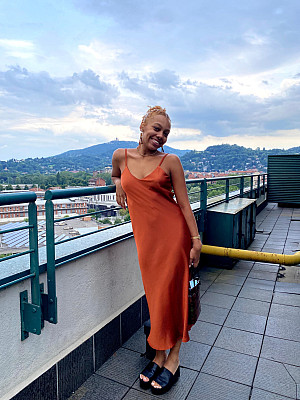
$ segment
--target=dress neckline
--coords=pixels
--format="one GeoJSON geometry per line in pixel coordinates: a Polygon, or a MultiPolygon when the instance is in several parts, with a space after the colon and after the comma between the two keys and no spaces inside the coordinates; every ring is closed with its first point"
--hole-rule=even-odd
{"type": "Polygon", "coordinates": [[[169,177],[169,176],[164,170],[161,166],[163,162],[168,154],[169,153],[164,154],[164,155],[161,160],[157,167],[150,173],[143,178],[138,178],[134,175],[133,175],[128,167],[127,156],[127,147],[125,150],[125,170],[127,167],[127,169],[132,177],[133,177],[137,180],[142,181],[149,177],[150,176],[159,168],[164,172],[167,177],[169,177]]]}
{"type": "Polygon", "coordinates": [[[144,180],[153,174],[157,169],[161,169],[166,176],[169,177],[169,176],[163,168],[162,169],[160,165],[159,165],[150,173],[143,178],[138,178],[134,175],[131,172],[127,165],[126,164],[125,169],[127,169],[131,176],[135,178],[137,180],[142,181],[144,180]]]}

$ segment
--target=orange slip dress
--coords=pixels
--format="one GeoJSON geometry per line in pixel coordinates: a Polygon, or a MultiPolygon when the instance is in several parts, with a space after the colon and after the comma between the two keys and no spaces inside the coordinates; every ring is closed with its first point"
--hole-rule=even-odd
{"type": "Polygon", "coordinates": [[[161,166],[167,154],[163,157],[158,166],[143,179],[136,178],[129,170],[127,164],[127,149],[125,149],[125,168],[121,176],[121,184],[126,193],[128,207],[131,218],[143,283],[150,313],[151,329],[148,339],[149,345],[156,350],[166,350],[172,348],[180,338],[184,342],[189,341],[188,310],[189,257],[191,246],[190,233],[181,209],[174,199],[170,178],[161,166]]]}

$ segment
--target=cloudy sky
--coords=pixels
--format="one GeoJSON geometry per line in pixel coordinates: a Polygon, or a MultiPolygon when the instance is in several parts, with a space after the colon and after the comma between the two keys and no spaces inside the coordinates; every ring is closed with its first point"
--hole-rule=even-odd
{"type": "Polygon", "coordinates": [[[184,1],[170,0],[15,0],[0,2],[0,159],[50,156],[72,149],[82,148],[118,138],[122,140],[137,140],[139,135],[139,123],[148,106],[159,105],[166,107],[173,122],[168,144],[176,148],[204,150],[209,145],[226,143],[242,145],[247,147],[288,148],[300,145],[300,0],[188,0],[184,1]]]}

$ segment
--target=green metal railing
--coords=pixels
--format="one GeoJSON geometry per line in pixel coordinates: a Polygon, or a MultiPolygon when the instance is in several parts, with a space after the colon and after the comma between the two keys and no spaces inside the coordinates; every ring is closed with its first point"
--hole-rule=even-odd
{"type": "MultiPolygon", "coordinates": [[[[27,279],[31,279],[31,296],[32,304],[28,303],[28,291],[20,292],[21,322],[21,337],[23,341],[31,333],[40,334],[45,322],[57,324],[57,304],[55,271],[56,267],[93,253],[114,243],[120,242],[134,235],[131,233],[123,234],[109,241],[72,254],[57,260],[54,246],[87,236],[125,224],[129,221],[69,238],[60,240],[55,242],[55,223],[108,212],[107,209],[74,216],[55,219],[53,200],[112,193],[115,193],[115,185],[103,187],[49,190],[45,194],[46,225],[47,281],[47,294],[42,283],[40,286],[39,279],[38,238],[36,197],[35,193],[24,193],[0,194],[0,205],[28,203],[29,222],[27,226],[0,231],[1,234],[25,229],[29,229],[29,250],[2,258],[0,262],[30,253],[30,273],[7,282],[0,286],[0,290],[27,279]]],[[[204,233],[207,209],[211,206],[225,201],[228,202],[231,198],[247,196],[258,197],[261,193],[265,193],[266,176],[264,173],[261,186],[260,175],[223,177],[187,180],[187,186],[192,185],[196,187],[189,191],[190,200],[196,207],[194,211],[200,232],[204,233]],[[217,185],[218,193],[216,197],[214,185],[217,185]],[[257,184],[254,186],[254,177],[257,177],[257,184]],[[220,182],[225,183],[220,186],[220,182]]],[[[122,207],[116,207],[108,211],[117,211],[122,207]]]]}
{"type": "Polygon", "coordinates": [[[200,201],[199,209],[194,210],[195,217],[197,221],[200,234],[202,237],[205,227],[206,215],[208,204],[208,198],[210,202],[209,206],[215,205],[225,201],[226,202],[233,198],[247,196],[251,198],[259,198],[261,194],[265,194],[267,181],[266,179],[267,174],[255,174],[251,175],[240,175],[221,177],[194,179],[186,180],[190,202],[192,204],[200,201]],[[254,187],[254,180],[255,176],[257,179],[256,185],[254,187]],[[260,179],[261,175],[263,178],[262,185],[260,179]],[[188,186],[193,186],[191,191],[188,186]],[[213,191],[218,192],[214,195],[213,191]],[[225,183],[220,185],[220,182],[225,183]]]}
{"type": "Polygon", "coordinates": [[[6,283],[0,286],[0,290],[30,278],[31,280],[31,303],[28,302],[28,291],[26,290],[20,293],[21,330],[21,337],[23,341],[28,336],[30,332],[37,334],[41,333],[42,326],[41,322],[42,318],[39,276],[38,238],[37,214],[36,199],[36,194],[31,192],[26,192],[22,193],[18,193],[0,194],[0,205],[4,205],[28,203],[28,214],[29,222],[27,226],[3,230],[0,230],[0,234],[23,230],[29,230],[29,250],[1,258],[0,262],[10,259],[19,257],[26,254],[30,254],[30,273],[24,276],[6,283]]]}
{"type": "MultiPolygon", "coordinates": [[[[66,189],[50,190],[46,191],[45,195],[46,203],[45,207],[46,213],[46,233],[47,255],[47,281],[48,295],[43,297],[43,304],[45,304],[47,319],[50,323],[57,324],[57,302],[56,291],[55,268],[67,262],[72,261],[99,250],[98,248],[73,256],[61,262],[56,262],[55,247],[57,245],[93,234],[97,233],[98,231],[91,232],[55,242],[55,223],[72,219],[81,218],[85,216],[90,216],[107,212],[107,210],[102,210],[76,216],[56,219],[54,217],[54,207],[53,200],[63,199],[75,197],[90,196],[98,194],[106,194],[115,192],[115,185],[111,186],[90,188],[84,188],[66,189]]],[[[102,228],[101,231],[112,228],[112,227],[102,228]]],[[[115,207],[114,210],[120,209],[122,207],[115,207]]]]}

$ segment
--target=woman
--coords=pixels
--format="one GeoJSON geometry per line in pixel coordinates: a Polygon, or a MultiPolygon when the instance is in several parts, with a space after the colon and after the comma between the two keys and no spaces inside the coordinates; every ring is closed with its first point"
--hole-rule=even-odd
{"type": "Polygon", "coordinates": [[[158,106],[149,109],[143,118],[140,127],[140,140],[137,149],[118,149],[114,152],[112,162],[112,179],[116,186],[116,200],[125,210],[127,202],[131,218],[141,272],[150,314],[151,330],[148,339],[150,346],[156,350],[156,356],[140,374],[140,384],[142,388],[150,388],[155,395],[165,393],[177,380],[180,374],[179,363],[179,352],[181,343],[189,340],[188,329],[188,293],[189,267],[198,265],[202,245],[194,216],[189,203],[184,174],[179,158],[175,155],[167,154],[157,150],[166,143],[171,127],[171,121],[165,110],[158,106]],[[170,349],[169,356],[165,351],[170,349]],[[175,192],[176,202],[173,198],[175,192]]]}

